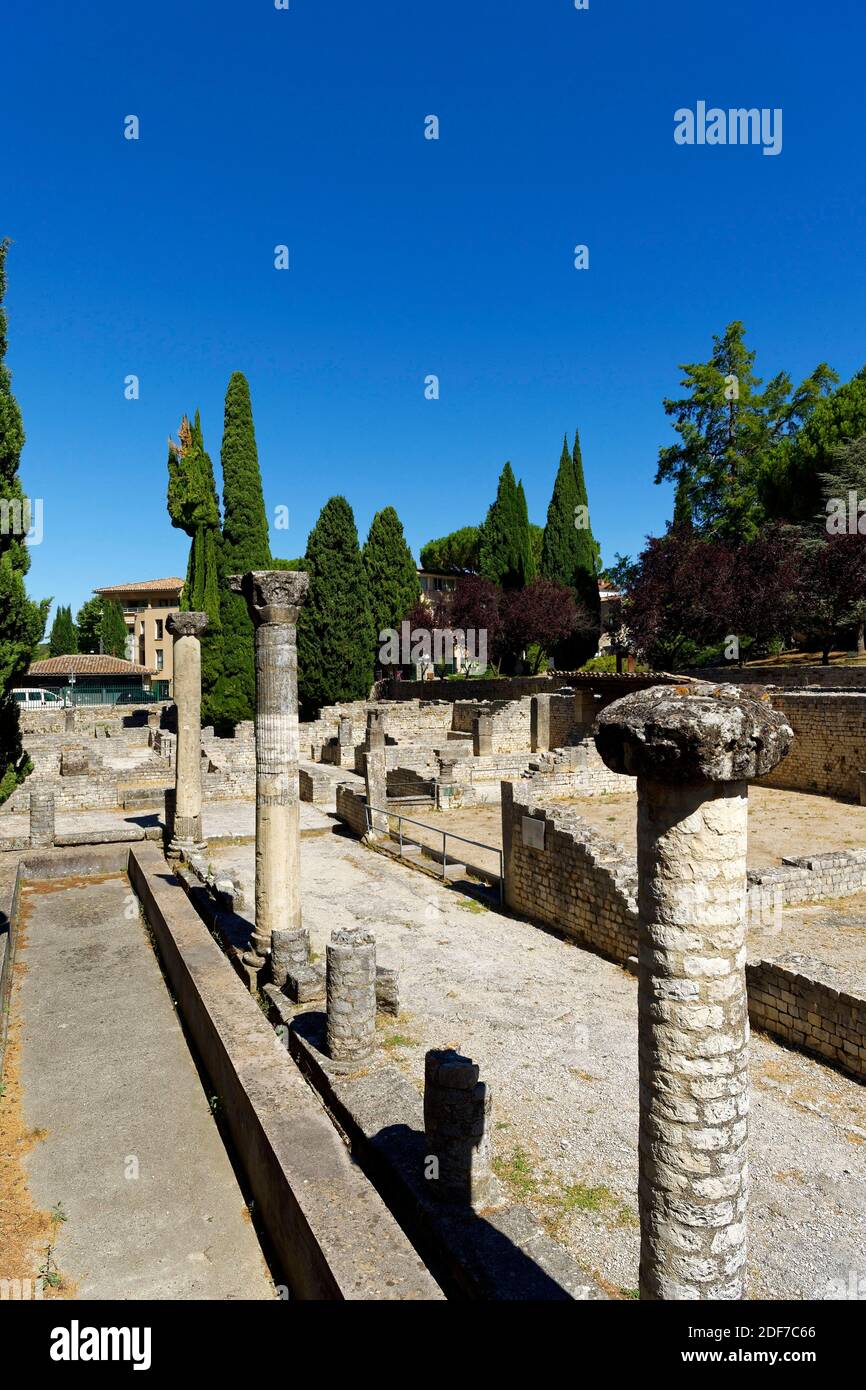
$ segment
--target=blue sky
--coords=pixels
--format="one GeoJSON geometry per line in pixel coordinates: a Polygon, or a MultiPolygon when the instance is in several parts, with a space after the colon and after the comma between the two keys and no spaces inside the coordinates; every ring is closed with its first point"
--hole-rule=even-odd
{"type": "Polygon", "coordinates": [[[824,359],[847,378],[866,361],[862,67],[866,22],[857,0],[689,0],[687,6],[641,0],[595,0],[582,12],[569,0],[295,0],[282,12],[269,0],[67,4],[12,1],[4,8],[0,233],[14,239],[8,262],[9,362],[28,437],[21,468],[27,494],[44,498],[44,542],[32,548],[31,593],[79,606],[94,586],[185,572],[188,539],[170,527],[165,507],[166,439],[199,406],[208,448],[218,463],[225,384],[237,368],[250,378],[267,507],[289,507],[291,528],[271,536],[275,554],[299,555],[322,504],[335,492],[349,497],[363,538],[375,509],[396,505],[415,553],[426,539],[483,518],[506,458],[524,480],[532,519],[543,523],[564,431],[580,427],[593,528],[607,561],[665,527],[672,496],[653,482],[658,447],[670,438],[661,398],[678,392],[678,362],[707,358],[712,334],[743,318],[764,376],[784,367],[799,379],[824,359]],[[673,140],[675,110],[697,104],[783,109],[783,153],[767,158],[758,147],[679,147],[673,140]],[[590,246],[590,270],[573,269],[575,244],[590,246]],[[274,245],[289,245],[291,269],[274,270],[274,245]],[[440,376],[440,400],[424,400],[426,375],[440,376]],[[140,117],[140,140],[123,139],[126,115],[140,117]],[[140,400],[124,400],[124,378],[139,375],[140,400]],[[424,118],[439,116],[440,140],[424,140],[424,118]]]}

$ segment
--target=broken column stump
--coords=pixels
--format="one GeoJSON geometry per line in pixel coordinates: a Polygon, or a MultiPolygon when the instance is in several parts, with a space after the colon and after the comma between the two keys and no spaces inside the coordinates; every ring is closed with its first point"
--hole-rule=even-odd
{"type": "Polygon", "coordinates": [[[492,716],[483,714],[475,717],[472,722],[473,756],[490,756],[493,752],[493,723],[492,716]]]}
{"type": "Polygon", "coordinates": [[[327,948],[326,984],[327,1004],[327,1049],[332,1061],[338,1063],[361,1063],[371,1056],[375,1048],[376,979],[375,941],[373,935],[361,927],[335,929],[327,948]]]}
{"type": "Polygon", "coordinates": [[[30,847],[45,847],[53,845],[55,836],[55,799],[53,790],[42,787],[33,787],[30,793],[30,847]]]}
{"type": "Polygon", "coordinates": [[[305,928],[293,930],[275,929],[272,934],[271,955],[271,969],[273,982],[296,1004],[319,1002],[325,998],[325,972],[321,965],[311,961],[309,933],[305,928]]]}
{"type": "Polygon", "coordinates": [[[488,1087],[479,1080],[479,1067],[468,1058],[451,1049],[433,1050],[427,1052],[425,1059],[424,1120],[428,1151],[428,1160],[436,1159],[428,1173],[431,1195],[444,1202],[460,1204],[476,1209],[492,1204],[495,1187],[490,1161],[489,1120],[492,1098],[488,1087]]]}
{"type": "Polygon", "coordinates": [[[531,696],[530,745],[532,752],[547,752],[550,748],[550,721],[551,695],[542,694],[531,696]]]}

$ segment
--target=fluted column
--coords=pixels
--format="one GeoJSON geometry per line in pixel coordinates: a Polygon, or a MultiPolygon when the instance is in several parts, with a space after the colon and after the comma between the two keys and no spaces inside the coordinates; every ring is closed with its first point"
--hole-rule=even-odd
{"type": "Polygon", "coordinates": [[[297,620],[309,586],[309,576],[303,572],[259,571],[229,578],[230,589],[244,595],[255,629],[256,708],[255,715],[256,775],[256,851],[254,956],[253,963],[262,963],[269,954],[273,930],[298,931],[301,924],[298,758],[299,752],[297,685],[297,620]]]}

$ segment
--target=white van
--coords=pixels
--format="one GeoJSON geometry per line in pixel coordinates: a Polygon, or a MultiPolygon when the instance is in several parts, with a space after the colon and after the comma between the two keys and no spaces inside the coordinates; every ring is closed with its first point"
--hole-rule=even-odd
{"type": "Polygon", "coordinates": [[[70,704],[69,697],[62,691],[38,688],[30,688],[26,689],[15,689],[11,692],[15,701],[19,706],[28,709],[55,707],[62,708],[70,704]]]}

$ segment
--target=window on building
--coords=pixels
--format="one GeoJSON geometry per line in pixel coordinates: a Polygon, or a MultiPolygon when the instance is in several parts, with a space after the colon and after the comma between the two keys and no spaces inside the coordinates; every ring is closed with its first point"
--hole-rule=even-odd
{"type": "Polygon", "coordinates": [[[163,620],[159,619],[154,621],[155,631],[155,641],[163,641],[163,620]]]}
{"type": "Polygon", "coordinates": [[[162,671],[164,668],[164,654],[162,648],[155,648],[156,667],[157,671],[162,671]]]}

